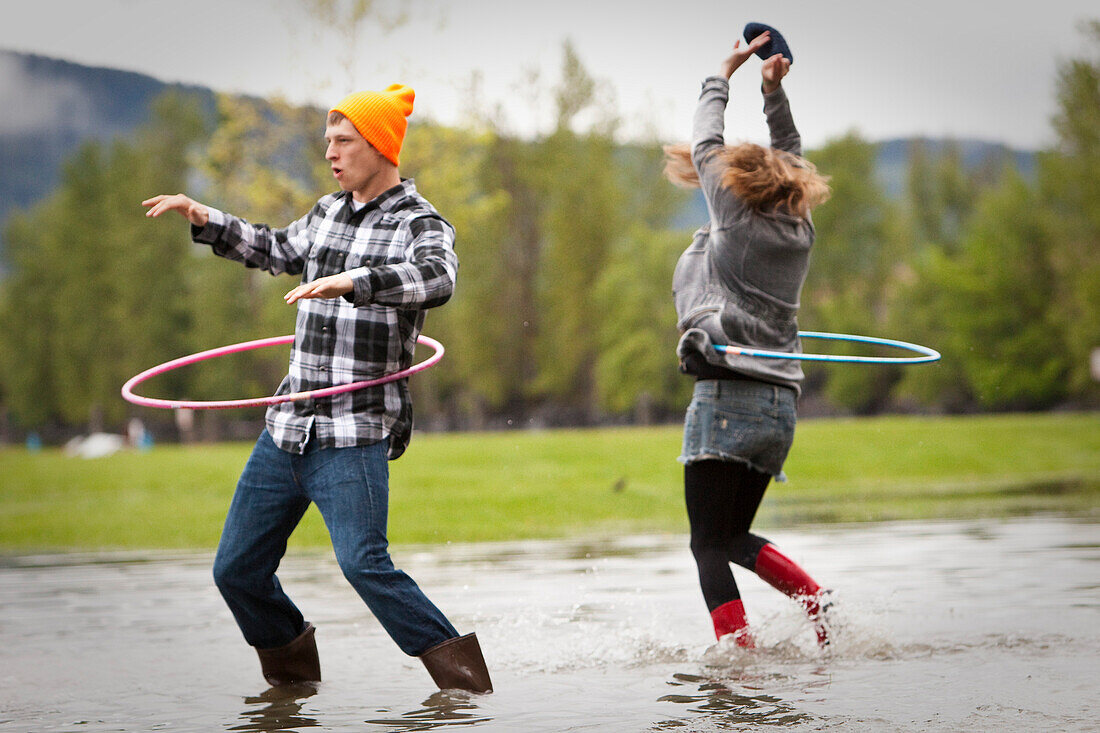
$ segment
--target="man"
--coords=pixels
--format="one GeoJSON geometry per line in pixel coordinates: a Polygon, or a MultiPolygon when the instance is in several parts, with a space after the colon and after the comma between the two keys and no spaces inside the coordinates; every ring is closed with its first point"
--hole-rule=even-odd
{"type": "MultiPolygon", "coordinates": [[[[225,524],[214,566],[215,581],[249,644],[256,646],[265,678],[273,685],[321,680],[314,630],[283,591],[275,574],[290,535],[311,502],[317,504],[331,536],[336,557],[345,576],[402,650],[421,659],[438,686],[489,693],[491,683],[475,633],[461,636],[409,576],[395,568],[387,551],[388,463],[403,453],[411,437],[412,414],[406,379],[323,399],[287,402],[268,408],[265,426],[241,476],[225,524]]],[[[382,91],[351,94],[330,110],[326,125],[327,158],[342,192],[322,197],[308,214],[283,230],[254,225],[178,194],[157,196],[143,202],[152,218],[172,210],[190,220],[193,241],[210,245],[215,254],[275,273],[302,274],[302,282],[284,297],[298,308],[289,372],[276,393],[287,394],[377,377],[408,367],[427,309],[446,303],[452,293],[457,269],[453,229],[398,171],[399,155],[415,97],[412,88],[395,84],[382,91]]]]}

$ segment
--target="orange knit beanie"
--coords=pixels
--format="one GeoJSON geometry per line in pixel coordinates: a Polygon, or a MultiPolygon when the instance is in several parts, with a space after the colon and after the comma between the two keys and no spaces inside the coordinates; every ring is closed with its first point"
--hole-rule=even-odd
{"type": "Polygon", "coordinates": [[[406,117],[412,112],[415,93],[413,89],[401,84],[392,84],[381,92],[366,91],[350,94],[329,111],[342,113],[369,143],[393,163],[398,166],[399,155],[407,127],[406,117]]]}

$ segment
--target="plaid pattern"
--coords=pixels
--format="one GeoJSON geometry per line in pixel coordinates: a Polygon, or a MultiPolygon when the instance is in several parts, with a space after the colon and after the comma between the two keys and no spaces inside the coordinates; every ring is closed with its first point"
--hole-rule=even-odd
{"type": "MultiPolygon", "coordinates": [[[[411,366],[417,337],[425,321],[425,310],[446,303],[453,291],[458,263],[454,250],[454,229],[416,190],[413,181],[408,178],[356,211],[349,192],[326,195],[307,215],[284,229],[270,229],[212,209],[206,227],[192,227],[192,240],[211,245],[215,254],[276,274],[302,274],[302,283],[342,272],[351,275],[355,289],[341,298],[299,300],[289,371],[275,394],[289,394],[379,377],[411,366]]],[[[390,460],[402,455],[412,435],[412,407],[405,379],[322,399],[288,402],[268,407],[265,424],[278,447],[289,452],[303,453],[312,427],[320,447],[345,447],[368,444],[388,438],[390,460]]]]}

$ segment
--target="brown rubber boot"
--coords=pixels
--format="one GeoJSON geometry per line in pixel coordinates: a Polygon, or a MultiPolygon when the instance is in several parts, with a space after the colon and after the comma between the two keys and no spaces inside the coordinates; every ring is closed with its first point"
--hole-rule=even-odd
{"type": "Polygon", "coordinates": [[[420,658],[434,681],[440,689],[458,689],[482,693],[492,692],[493,688],[482,652],[475,633],[449,639],[430,648],[421,654],[420,658]]]}
{"type": "Polygon", "coordinates": [[[264,677],[270,685],[277,686],[303,682],[320,682],[321,678],[319,661],[315,637],[315,627],[307,621],[305,630],[295,639],[285,646],[266,649],[257,649],[264,677]]]}

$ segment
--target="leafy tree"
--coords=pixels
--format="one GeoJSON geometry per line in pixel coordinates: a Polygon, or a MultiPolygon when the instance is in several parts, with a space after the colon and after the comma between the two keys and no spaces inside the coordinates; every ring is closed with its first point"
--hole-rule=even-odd
{"type": "MultiPolygon", "coordinates": [[[[1100,394],[1089,372],[1089,355],[1100,342],[1100,176],[1100,61],[1076,58],[1063,64],[1059,71],[1058,92],[1059,111],[1053,121],[1059,140],[1056,149],[1039,156],[1038,185],[1030,186],[1014,174],[1003,175],[998,187],[980,194],[973,218],[963,229],[956,247],[932,247],[915,260],[911,286],[903,290],[896,306],[907,308],[919,322],[914,336],[940,348],[945,358],[937,365],[908,370],[898,393],[953,410],[981,408],[1044,408],[1069,398],[1095,401],[1100,394]]],[[[1093,22],[1085,27],[1094,40],[1100,40],[1100,23],[1093,22]]]]}
{"type": "Polygon", "coordinates": [[[536,354],[539,371],[534,387],[540,395],[557,402],[587,421],[595,418],[595,394],[591,367],[597,355],[597,337],[594,322],[598,315],[591,310],[591,297],[601,269],[606,265],[612,243],[624,229],[623,194],[615,173],[614,119],[582,135],[571,129],[578,114],[589,108],[600,110],[594,82],[569,44],[564,48],[563,77],[555,95],[558,114],[557,129],[539,145],[538,156],[541,184],[543,236],[537,296],[542,317],[536,354]]]}
{"type": "Polygon", "coordinates": [[[489,411],[500,409],[519,388],[514,361],[508,361],[505,355],[515,354],[510,319],[501,316],[513,312],[509,289],[512,277],[509,260],[501,256],[507,210],[512,200],[508,193],[486,181],[490,154],[496,144],[494,132],[475,133],[423,123],[412,127],[402,153],[402,173],[416,178],[417,187],[456,229],[456,249],[460,263],[455,295],[447,305],[430,313],[424,331],[444,342],[448,357],[436,368],[412,381],[418,404],[428,414],[451,415],[448,423],[461,421],[481,425],[489,411]]]}
{"type": "MultiPolygon", "coordinates": [[[[501,390],[490,403],[521,421],[531,412],[534,391],[531,387],[538,373],[539,366],[535,358],[543,314],[540,309],[537,293],[542,257],[542,216],[544,201],[540,191],[538,144],[494,134],[488,151],[484,183],[489,189],[505,191],[508,199],[500,224],[500,239],[494,248],[498,255],[499,264],[488,271],[489,277],[498,276],[490,287],[495,289],[492,300],[483,302],[487,309],[480,311],[480,322],[494,320],[499,330],[498,353],[501,390]]],[[[469,278],[481,278],[480,273],[470,273],[469,278]]]]}
{"type": "Polygon", "coordinates": [[[611,414],[632,414],[636,422],[647,423],[682,410],[690,399],[691,381],[678,372],[675,350],[679,335],[671,295],[671,280],[676,261],[691,239],[690,232],[656,231],[639,223],[632,226],[624,237],[617,241],[596,286],[592,300],[593,325],[598,335],[598,355],[594,364],[596,392],[600,405],[611,414]]]}
{"type": "MultiPolygon", "coordinates": [[[[977,178],[966,171],[959,146],[950,142],[938,156],[929,151],[926,141],[916,140],[910,145],[910,163],[907,176],[907,201],[916,243],[921,247],[933,244],[949,251],[955,251],[965,222],[973,208],[979,187],[977,178]]],[[[990,179],[990,174],[983,171],[983,178],[990,179]]]]}
{"type": "Polygon", "coordinates": [[[1095,405],[1100,399],[1100,388],[1089,370],[1090,354],[1100,346],[1100,21],[1094,20],[1084,25],[1083,30],[1093,43],[1094,57],[1069,60],[1061,65],[1058,75],[1058,111],[1052,122],[1058,139],[1055,149],[1040,158],[1039,177],[1045,205],[1052,211],[1058,236],[1050,255],[1058,286],[1055,301],[1055,319],[1065,332],[1065,347],[1069,363],[1067,377],[1070,392],[1095,405]]]}
{"type": "Polygon", "coordinates": [[[194,100],[170,93],[155,104],[153,121],[130,140],[111,144],[87,143],[66,166],[56,195],[17,219],[12,229],[13,276],[5,283],[3,309],[4,351],[27,356],[3,361],[4,395],[16,420],[30,428],[53,422],[86,423],[95,431],[120,422],[130,409],[117,393],[125,379],[157,360],[156,356],[180,344],[188,328],[183,283],[186,237],[148,231],[138,203],[152,190],[180,189],[187,174],[186,153],[201,131],[202,119],[194,100]]]}
{"type": "MultiPolygon", "coordinates": [[[[831,142],[809,156],[822,172],[830,177],[832,198],[813,213],[817,236],[803,293],[800,326],[806,330],[877,335],[885,331],[888,296],[905,243],[898,214],[875,178],[876,147],[853,133],[831,142]]],[[[885,403],[898,376],[896,369],[816,365],[807,367],[807,393],[822,389],[833,404],[858,412],[876,411],[885,403]]],[[[839,343],[827,347],[833,352],[853,351],[839,343]]],[[[807,342],[806,347],[819,346],[816,342],[807,342]]]]}
{"type": "Polygon", "coordinates": [[[1037,194],[1018,175],[1005,181],[999,188],[983,194],[957,256],[937,252],[911,296],[920,303],[923,330],[943,354],[945,364],[937,377],[918,377],[915,369],[907,390],[924,381],[926,399],[929,385],[944,393],[939,399],[969,397],[983,407],[997,409],[1031,409],[1051,406],[1065,396],[1067,362],[1062,334],[1054,317],[1056,278],[1048,256],[1054,237],[1049,214],[1038,204],[1037,194]]]}
{"type": "Polygon", "coordinates": [[[691,241],[691,232],[666,229],[669,223],[684,206],[690,194],[669,184],[662,173],[664,162],[663,148],[657,141],[620,147],[615,160],[627,228],[612,244],[606,267],[600,272],[591,303],[598,340],[598,352],[593,366],[597,404],[609,414],[632,416],[635,422],[648,423],[681,413],[690,398],[692,381],[679,373],[674,349],[679,337],[671,294],[672,275],[679,256],[691,241]]]}
{"type": "Polygon", "coordinates": [[[62,211],[61,202],[55,197],[30,211],[12,216],[5,234],[12,273],[0,292],[0,396],[16,422],[34,430],[61,420],[60,408],[51,390],[55,373],[57,330],[55,297],[46,285],[52,279],[36,280],[30,273],[43,273],[43,263],[63,261],[64,252],[56,237],[45,237],[41,224],[54,220],[62,211]]]}

